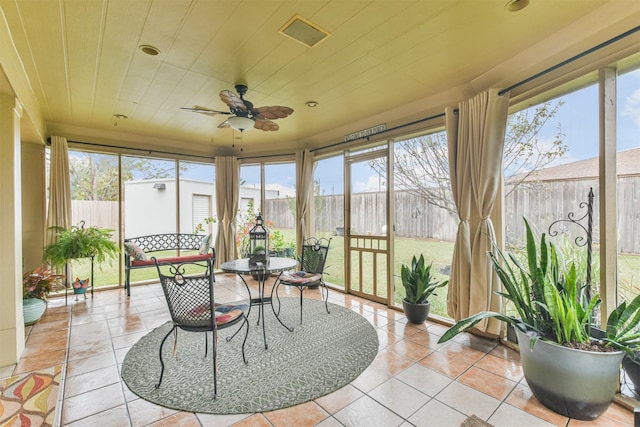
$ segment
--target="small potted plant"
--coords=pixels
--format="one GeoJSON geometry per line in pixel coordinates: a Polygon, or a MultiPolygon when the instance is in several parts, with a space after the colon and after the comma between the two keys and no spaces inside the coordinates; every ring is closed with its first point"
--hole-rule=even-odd
{"type": "Polygon", "coordinates": [[[413,323],[421,324],[428,318],[430,307],[429,297],[433,294],[436,289],[446,286],[448,284],[448,280],[440,282],[436,280],[432,274],[432,264],[426,265],[423,254],[418,260],[414,255],[410,266],[403,264],[401,268],[401,274],[402,284],[405,290],[405,296],[403,300],[403,309],[408,320],[413,323]]]}
{"type": "Polygon", "coordinates": [[[294,241],[290,241],[286,243],[285,248],[285,256],[291,258],[295,257],[296,247],[296,242],[294,241]]]}
{"type": "Polygon", "coordinates": [[[65,275],[57,274],[42,265],[34,270],[23,273],[23,314],[25,325],[30,325],[35,323],[41,318],[45,311],[47,306],[47,297],[52,292],[58,290],[59,286],[59,280],[63,279],[65,275]]]}
{"type": "Polygon", "coordinates": [[[269,239],[270,249],[270,256],[284,256],[285,248],[284,234],[276,229],[275,231],[271,232],[269,239]]]}

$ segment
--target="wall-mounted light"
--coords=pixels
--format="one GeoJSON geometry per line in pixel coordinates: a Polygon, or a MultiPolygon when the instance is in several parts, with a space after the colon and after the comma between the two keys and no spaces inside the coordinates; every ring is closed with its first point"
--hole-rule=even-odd
{"type": "Polygon", "coordinates": [[[153,188],[160,191],[166,189],[166,184],[164,183],[157,183],[153,185],[153,188]]]}

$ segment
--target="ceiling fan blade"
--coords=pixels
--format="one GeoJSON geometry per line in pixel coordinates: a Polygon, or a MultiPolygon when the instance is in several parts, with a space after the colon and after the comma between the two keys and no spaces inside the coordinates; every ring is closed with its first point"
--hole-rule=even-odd
{"type": "Polygon", "coordinates": [[[224,121],[220,123],[217,127],[220,128],[229,128],[230,126],[228,120],[224,120],[224,121]]]}
{"type": "Polygon", "coordinates": [[[230,114],[229,112],[225,112],[221,111],[213,110],[206,107],[196,105],[192,107],[180,107],[180,109],[186,110],[192,112],[194,112],[210,116],[214,116],[218,114],[230,114]]]}
{"type": "Polygon", "coordinates": [[[284,118],[292,114],[294,110],[292,108],[281,106],[266,106],[262,107],[259,107],[252,110],[254,117],[259,120],[271,120],[275,119],[284,118]]]}
{"type": "Polygon", "coordinates": [[[259,119],[255,121],[254,128],[259,129],[265,131],[275,131],[279,130],[279,125],[269,120],[261,120],[259,119]]]}
{"type": "Polygon", "coordinates": [[[232,110],[234,109],[242,111],[247,111],[246,106],[242,99],[237,96],[236,94],[229,90],[222,90],[220,93],[220,97],[223,102],[229,106],[232,110]]]}

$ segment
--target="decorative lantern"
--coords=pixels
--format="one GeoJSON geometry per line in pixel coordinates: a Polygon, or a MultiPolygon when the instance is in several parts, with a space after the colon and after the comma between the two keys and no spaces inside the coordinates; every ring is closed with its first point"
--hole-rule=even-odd
{"type": "Polygon", "coordinates": [[[249,264],[254,267],[258,261],[266,265],[269,259],[269,247],[268,243],[269,233],[265,227],[261,213],[258,213],[254,227],[249,231],[250,247],[249,264]]]}

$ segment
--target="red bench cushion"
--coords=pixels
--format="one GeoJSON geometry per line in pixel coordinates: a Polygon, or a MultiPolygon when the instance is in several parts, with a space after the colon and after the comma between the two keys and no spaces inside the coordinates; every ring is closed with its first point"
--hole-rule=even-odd
{"type": "MultiPolygon", "coordinates": [[[[209,253],[201,255],[198,254],[172,257],[158,258],[158,263],[178,263],[196,261],[201,261],[213,258],[213,253],[209,253]]],[[[155,265],[154,259],[140,260],[131,259],[131,266],[144,266],[155,265]]]]}

